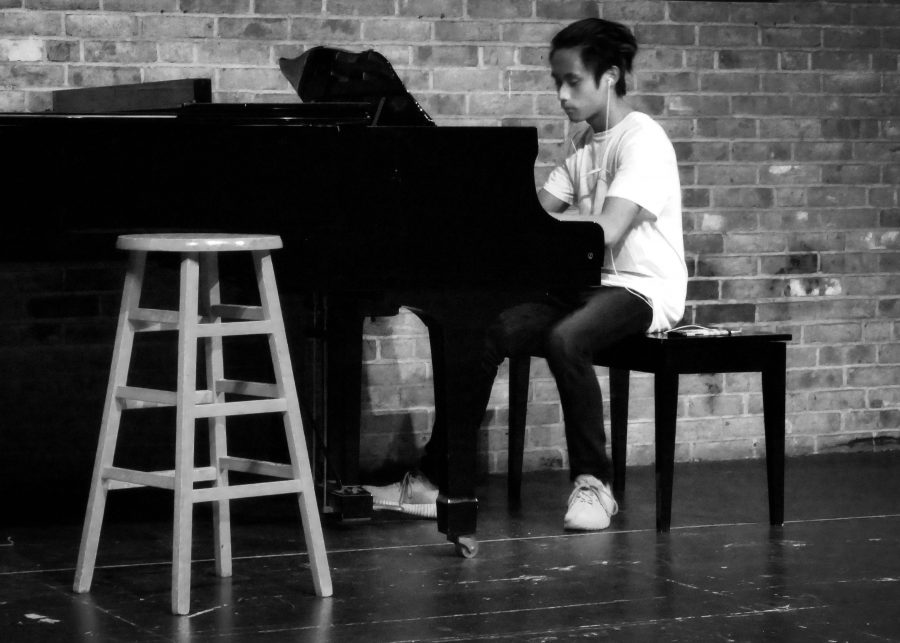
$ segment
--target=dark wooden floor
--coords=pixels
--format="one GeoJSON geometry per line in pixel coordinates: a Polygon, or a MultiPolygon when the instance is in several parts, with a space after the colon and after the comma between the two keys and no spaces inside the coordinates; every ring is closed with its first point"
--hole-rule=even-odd
{"type": "Polygon", "coordinates": [[[381,514],[371,523],[326,528],[335,591],[332,599],[315,598],[293,505],[249,500],[236,506],[234,577],[220,580],[213,574],[207,512],[197,510],[191,616],[169,615],[169,524],[151,511],[148,519],[112,517],[105,526],[92,593],[78,596],[70,592],[80,526],[72,523],[3,527],[0,539],[0,641],[449,641],[472,640],[550,641],[578,639],[632,641],[900,641],[900,452],[790,458],[787,467],[786,525],[772,529],[767,523],[763,462],[678,464],[671,533],[655,534],[653,476],[651,468],[629,469],[627,507],[602,534],[569,534],[560,529],[569,486],[564,473],[540,473],[525,478],[525,507],[517,513],[506,510],[504,477],[491,478],[482,486],[478,558],[459,559],[431,522],[381,514]]]}

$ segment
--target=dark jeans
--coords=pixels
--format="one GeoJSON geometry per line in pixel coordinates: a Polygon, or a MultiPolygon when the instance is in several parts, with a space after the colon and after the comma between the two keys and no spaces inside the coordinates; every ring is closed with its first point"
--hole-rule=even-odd
{"type": "MultiPolygon", "coordinates": [[[[652,321],[652,310],[646,302],[624,288],[602,287],[571,295],[549,295],[541,301],[520,304],[504,311],[487,331],[479,372],[481,376],[472,399],[478,406],[471,415],[481,423],[498,368],[506,356],[545,356],[555,378],[564,415],[571,479],[581,474],[590,474],[607,483],[611,481],[611,464],[606,454],[602,395],[592,363],[593,353],[608,347],[628,336],[645,332],[652,321]]],[[[435,483],[440,483],[440,465],[445,437],[437,434],[442,423],[436,423],[420,464],[421,471],[435,483]]]]}

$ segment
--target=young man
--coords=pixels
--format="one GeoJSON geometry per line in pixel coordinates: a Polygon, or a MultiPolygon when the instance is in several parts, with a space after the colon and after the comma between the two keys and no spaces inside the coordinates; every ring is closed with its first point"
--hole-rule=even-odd
{"type": "MultiPolygon", "coordinates": [[[[650,117],[631,108],[625,100],[625,74],[631,70],[638,44],[626,26],[602,19],[584,19],[564,28],[551,41],[550,64],[562,110],[576,126],[567,146],[564,160],[555,168],[538,194],[542,207],[561,218],[588,218],[603,227],[606,249],[600,286],[585,291],[548,294],[543,301],[525,303],[505,311],[487,333],[479,395],[486,406],[497,367],[507,355],[544,354],[556,381],[563,410],[571,476],[574,483],[564,520],[565,529],[582,530],[605,529],[618,508],[610,490],[611,466],[606,451],[601,391],[591,362],[592,354],[631,335],[671,328],[683,315],[687,280],[683,246],[679,175],[673,147],[662,128],[650,117]],[[578,214],[563,214],[574,205],[578,214]]],[[[433,434],[420,465],[421,474],[409,474],[401,484],[371,488],[376,505],[432,518],[437,489],[429,480],[436,480],[439,441],[433,434]]]]}

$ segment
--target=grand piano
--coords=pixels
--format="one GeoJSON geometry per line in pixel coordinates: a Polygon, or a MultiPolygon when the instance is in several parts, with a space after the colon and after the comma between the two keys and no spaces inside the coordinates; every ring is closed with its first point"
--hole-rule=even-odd
{"type": "Polygon", "coordinates": [[[208,79],[55,92],[52,113],[0,115],[0,174],[5,182],[4,205],[8,213],[32,213],[7,217],[3,261],[75,261],[115,256],[114,240],[117,234],[137,231],[198,230],[281,234],[286,249],[276,254],[280,290],[312,296],[321,315],[320,332],[328,358],[324,371],[329,449],[343,485],[358,484],[362,323],[366,316],[394,314],[403,305],[420,315],[429,330],[434,374],[436,421],[446,423],[449,439],[438,507],[438,527],[464,556],[474,555],[477,512],[475,454],[478,423],[462,416],[486,325],[504,308],[531,293],[597,282],[604,249],[602,230],[590,222],[560,222],[544,212],[536,199],[533,172],[538,140],[533,127],[436,127],[396,80],[369,56],[327,51],[322,57],[281,61],[282,70],[303,99],[300,104],[212,104],[208,79]]]}

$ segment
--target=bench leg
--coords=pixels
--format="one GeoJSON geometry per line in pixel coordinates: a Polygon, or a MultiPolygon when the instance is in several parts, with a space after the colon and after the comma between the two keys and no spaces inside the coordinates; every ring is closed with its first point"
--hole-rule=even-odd
{"type": "Polygon", "coordinates": [[[786,345],[782,342],[772,342],[768,349],[768,353],[762,375],[762,386],[764,409],[764,423],[770,525],[782,525],[784,520],[785,401],[786,389],[786,345]]]}
{"type": "Polygon", "coordinates": [[[507,479],[508,501],[509,505],[516,508],[520,506],[521,498],[520,494],[523,465],[528,390],[530,373],[530,357],[509,357],[509,396],[508,447],[508,475],[507,479]]]}
{"type": "Polygon", "coordinates": [[[610,435],[612,454],[613,477],[612,486],[614,496],[620,507],[624,508],[625,478],[626,473],[629,388],[630,370],[609,368],[610,396],[610,435]]]}
{"type": "Polygon", "coordinates": [[[678,374],[671,372],[658,372],[655,376],[655,410],[656,488],[656,527],[658,532],[668,532],[670,527],[674,471],[674,460],[677,410],[678,374]]]}

